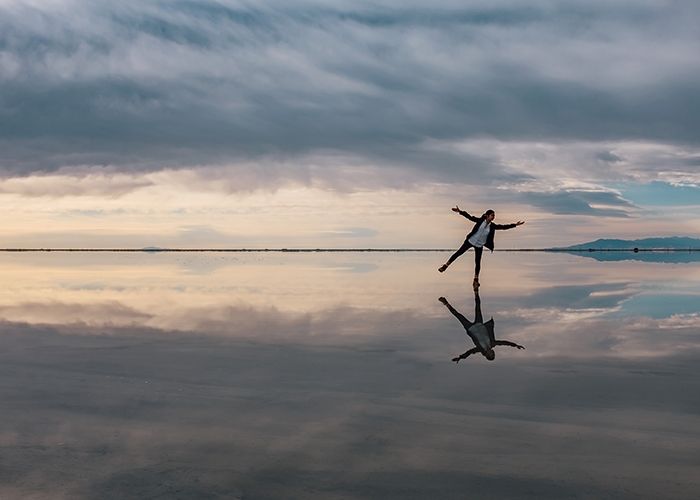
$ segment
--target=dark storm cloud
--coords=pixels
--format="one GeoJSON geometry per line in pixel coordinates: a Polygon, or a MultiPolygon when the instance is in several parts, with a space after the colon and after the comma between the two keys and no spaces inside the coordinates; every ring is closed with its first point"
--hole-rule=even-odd
{"type": "Polygon", "coordinates": [[[616,163],[622,161],[622,158],[609,151],[602,151],[596,155],[596,158],[606,163],[616,163]]]}
{"type": "MultiPolygon", "coordinates": [[[[649,140],[691,144],[699,143],[698,37],[693,25],[698,9],[693,1],[673,2],[673,9],[660,2],[551,2],[445,2],[429,9],[414,2],[264,2],[254,5],[235,1],[119,2],[58,1],[38,7],[18,2],[5,2],[0,9],[0,168],[9,176],[83,165],[146,171],[183,166],[224,165],[257,158],[299,159],[264,175],[274,184],[280,178],[304,182],[310,175],[303,164],[308,155],[331,151],[375,165],[406,168],[407,178],[484,183],[527,177],[492,159],[444,152],[425,146],[433,140],[452,141],[488,136],[503,140],[649,140]]],[[[538,203],[563,210],[587,210],[586,202],[543,196],[538,203]]],[[[377,177],[377,184],[405,184],[377,177]]],[[[334,164],[324,176],[332,185],[334,164]]]]}
{"type": "Polygon", "coordinates": [[[563,190],[554,192],[526,192],[520,194],[520,199],[534,206],[542,208],[554,214],[570,214],[593,215],[612,217],[630,217],[627,210],[635,208],[635,206],[617,194],[612,192],[573,190],[563,190]]]}

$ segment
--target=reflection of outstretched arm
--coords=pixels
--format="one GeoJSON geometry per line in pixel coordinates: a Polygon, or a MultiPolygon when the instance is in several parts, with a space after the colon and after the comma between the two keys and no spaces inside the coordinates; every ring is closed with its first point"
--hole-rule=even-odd
{"type": "Polygon", "coordinates": [[[452,361],[458,363],[460,360],[465,359],[469,356],[478,352],[479,352],[479,348],[472,348],[459,356],[452,359],[452,361]]]}
{"type": "Polygon", "coordinates": [[[509,346],[518,348],[519,349],[525,349],[525,347],[516,343],[504,340],[496,340],[495,345],[509,346]]]}
{"type": "Polygon", "coordinates": [[[452,314],[458,319],[465,329],[471,328],[472,323],[458,311],[449,303],[445,297],[440,297],[438,300],[445,305],[452,314]]]}

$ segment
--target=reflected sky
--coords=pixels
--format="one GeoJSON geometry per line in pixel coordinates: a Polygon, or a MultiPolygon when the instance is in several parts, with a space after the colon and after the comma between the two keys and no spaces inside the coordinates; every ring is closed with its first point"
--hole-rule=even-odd
{"type": "Polygon", "coordinates": [[[496,253],[485,255],[479,296],[482,319],[494,318],[495,337],[527,348],[498,347],[495,363],[478,354],[456,365],[451,359],[474,346],[463,326],[436,298],[441,297],[471,322],[476,319],[470,262],[457,263],[448,276],[435,272],[443,253],[349,254],[0,254],[0,402],[2,400],[0,498],[355,498],[463,498],[466,490],[481,498],[693,498],[699,485],[700,414],[700,263],[600,262],[566,254],[496,253]]]}

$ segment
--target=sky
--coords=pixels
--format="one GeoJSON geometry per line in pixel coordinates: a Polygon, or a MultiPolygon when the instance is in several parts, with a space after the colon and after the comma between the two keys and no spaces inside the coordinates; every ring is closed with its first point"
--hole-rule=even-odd
{"type": "Polygon", "coordinates": [[[700,30],[700,4],[693,1],[511,0],[418,2],[411,0],[358,1],[328,0],[193,1],[0,0],[0,247],[362,247],[449,248],[458,246],[470,226],[449,209],[455,205],[477,215],[491,207],[502,224],[523,219],[527,224],[497,237],[497,248],[544,247],[578,243],[604,237],[700,236],[700,30]]]}

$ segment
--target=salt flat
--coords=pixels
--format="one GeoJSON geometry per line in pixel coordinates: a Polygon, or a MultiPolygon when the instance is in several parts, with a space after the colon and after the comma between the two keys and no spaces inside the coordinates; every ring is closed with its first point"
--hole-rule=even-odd
{"type": "Polygon", "coordinates": [[[700,452],[700,263],[599,262],[569,254],[497,253],[485,255],[480,298],[484,319],[494,318],[496,337],[523,344],[524,350],[498,346],[494,362],[477,354],[456,364],[451,359],[473,346],[462,326],[437,299],[444,295],[463,316],[474,319],[475,297],[471,287],[471,253],[442,276],[435,270],[445,257],[440,253],[356,254],[44,254],[0,255],[0,451],[0,498],[429,498],[694,498],[700,484],[696,474],[700,452]]]}

